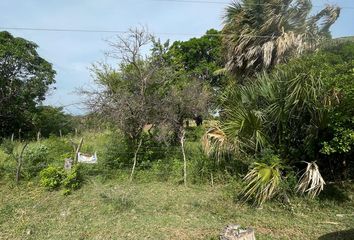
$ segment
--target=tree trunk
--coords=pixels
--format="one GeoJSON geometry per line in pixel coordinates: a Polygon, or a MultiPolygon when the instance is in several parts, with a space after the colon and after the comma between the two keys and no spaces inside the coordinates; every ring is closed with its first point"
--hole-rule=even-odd
{"type": "Polygon", "coordinates": [[[18,133],[19,137],[19,141],[21,142],[21,131],[23,130],[19,129],[18,133]]]}
{"type": "Polygon", "coordinates": [[[41,134],[39,130],[37,133],[37,140],[39,143],[40,139],[41,134]]]}
{"type": "Polygon", "coordinates": [[[135,171],[135,169],[137,161],[137,155],[139,151],[142,144],[142,140],[144,139],[141,138],[138,145],[136,150],[134,154],[133,162],[133,166],[131,172],[130,178],[130,182],[132,182],[134,173],[135,171]]]}
{"type": "Polygon", "coordinates": [[[181,132],[180,143],[181,143],[181,147],[183,158],[184,164],[183,171],[184,177],[183,175],[184,185],[187,186],[187,164],[185,152],[184,146],[185,136],[185,132],[184,128],[181,132]]]}
{"type": "Polygon", "coordinates": [[[22,149],[18,159],[18,163],[16,171],[16,183],[18,183],[20,179],[20,175],[23,159],[23,155],[24,151],[28,144],[29,143],[25,143],[25,144],[22,149]]]}

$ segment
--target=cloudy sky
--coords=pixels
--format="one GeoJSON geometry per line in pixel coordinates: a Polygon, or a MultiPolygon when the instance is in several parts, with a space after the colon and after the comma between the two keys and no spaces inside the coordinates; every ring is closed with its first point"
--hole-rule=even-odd
{"type": "MultiPolygon", "coordinates": [[[[45,103],[57,106],[64,106],[67,111],[74,114],[79,114],[85,112],[79,104],[83,99],[74,92],[76,88],[93,86],[89,68],[91,64],[104,58],[103,52],[109,49],[105,40],[113,37],[115,33],[93,33],[69,32],[14,30],[9,28],[81,29],[96,30],[117,30],[124,31],[131,27],[142,25],[147,26],[149,30],[162,39],[185,40],[193,36],[200,36],[209,28],[221,29],[223,11],[229,0],[189,0],[192,2],[183,2],[164,0],[65,0],[59,1],[51,0],[0,0],[1,13],[0,18],[0,30],[7,30],[15,36],[23,37],[39,44],[39,54],[53,64],[54,68],[57,72],[56,81],[56,90],[51,93],[45,103]],[[204,1],[197,4],[193,1],[204,1]]],[[[326,4],[333,3],[343,7],[340,18],[331,29],[333,37],[354,36],[354,1],[348,0],[335,0],[331,1],[321,0],[314,0],[314,11],[317,11],[326,4]]]]}

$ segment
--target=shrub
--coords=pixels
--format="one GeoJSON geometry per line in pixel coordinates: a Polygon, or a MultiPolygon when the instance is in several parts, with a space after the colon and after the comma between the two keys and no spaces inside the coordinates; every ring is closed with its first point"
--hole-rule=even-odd
{"type": "Polygon", "coordinates": [[[202,126],[198,126],[196,127],[188,127],[185,136],[187,141],[192,142],[200,141],[205,132],[205,128],[202,126]]]}
{"type": "Polygon", "coordinates": [[[12,177],[15,176],[16,161],[12,158],[11,159],[11,155],[6,154],[3,150],[0,149],[0,179],[4,178],[6,176],[10,176],[11,178],[10,174],[12,174],[12,177]]]}
{"type": "Polygon", "coordinates": [[[284,168],[278,155],[271,153],[273,152],[266,150],[257,160],[252,166],[250,170],[243,179],[246,185],[242,191],[245,201],[247,201],[253,198],[255,203],[262,205],[265,201],[270,199],[274,197],[277,192],[279,192],[281,184],[282,179],[281,172],[284,168]]]}
{"type": "Polygon", "coordinates": [[[40,184],[44,187],[51,191],[54,190],[59,189],[62,185],[64,188],[64,195],[66,194],[67,195],[71,193],[71,190],[76,190],[80,188],[83,182],[83,176],[80,171],[80,167],[76,164],[70,171],[66,172],[60,167],[58,167],[50,166],[44,169],[40,172],[40,184]]]}
{"type": "Polygon", "coordinates": [[[83,177],[80,171],[80,167],[78,166],[74,166],[66,175],[64,179],[63,178],[62,183],[65,189],[71,190],[75,190],[80,188],[82,184],[83,180],[83,177]]]}
{"type": "Polygon", "coordinates": [[[142,145],[138,154],[138,167],[141,169],[147,169],[152,167],[152,163],[166,158],[168,150],[166,145],[161,141],[158,140],[158,132],[154,132],[154,133],[147,134],[143,134],[143,140],[142,145]]]}
{"type": "Polygon", "coordinates": [[[107,142],[104,148],[101,160],[103,167],[109,169],[117,169],[121,168],[130,167],[131,165],[131,160],[133,156],[133,152],[132,154],[133,149],[130,149],[128,142],[122,137],[115,133],[112,133],[108,138],[107,142]]]}
{"type": "Polygon", "coordinates": [[[30,178],[35,176],[43,169],[47,166],[48,162],[48,158],[49,152],[48,148],[44,145],[39,143],[33,143],[35,144],[30,144],[25,151],[23,156],[24,160],[24,162],[23,169],[26,176],[26,177],[30,178]]]}
{"type": "Polygon", "coordinates": [[[0,147],[4,152],[4,153],[8,154],[12,154],[14,149],[16,145],[17,144],[9,139],[4,139],[0,146],[0,147]]]}
{"type": "Polygon", "coordinates": [[[173,180],[179,181],[183,179],[183,163],[181,159],[176,157],[177,156],[170,155],[169,157],[165,159],[159,160],[153,163],[151,170],[151,171],[154,175],[155,176],[157,181],[166,182],[164,181],[173,180]]]}
{"type": "Polygon", "coordinates": [[[65,174],[63,170],[62,169],[57,167],[49,166],[41,171],[40,174],[40,183],[41,185],[49,190],[54,190],[59,188],[61,184],[65,174]]]}
{"type": "MultiPolygon", "coordinates": [[[[54,136],[51,136],[51,137],[41,140],[41,143],[49,149],[50,149],[48,156],[48,161],[50,161],[58,159],[72,158],[74,157],[74,153],[73,148],[71,144],[68,140],[54,136]]],[[[52,163],[56,165],[56,162],[51,162],[52,165],[52,163]]],[[[62,162],[60,162],[61,166],[62,162]]]]}
{"type": "MultiPolygon", "coordinates": [[[[109,169],[130,169],[132,165],[132,161],[136,146],[130,141],[119,134],[115,132],[109,137],[103,151],[102,156],[102,163],[104,168],[109,169]]],[[[142,144],[139,152],[138,153],[137,167],[141,169],[148,169],[152,167],[152,163],[166,158],[168,150],[166,145],[157,139],[154,133],[148,134],[147,133],[142,135],[143,139],[142,144]]]]}

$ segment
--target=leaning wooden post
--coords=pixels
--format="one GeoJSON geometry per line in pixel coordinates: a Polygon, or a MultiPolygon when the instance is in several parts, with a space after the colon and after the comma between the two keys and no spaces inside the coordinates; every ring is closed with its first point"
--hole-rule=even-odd
{"type": "Polygon", "coordinates": [[[14,142],[14,133],[12,133],[11,138],[11,142],[14,142]]]}
{"type": "Polygon", "coordinates": [[[77,148],[76,149],[74,159],[74,164],[76,164],[78,160],[78,153],[79,153],[83,143],[83,138],[81,138],[80,142],[77,148]]]}
{"type": "Polygon", "coordinates": [[[20,173],[22,165],[23,159],[23,155],[24,151],[28,144],[27,142],[26,142],[22,149],[20,154],[18,158],[18,163],[16,171],[16,183],[18,183],[20,179],[20,173]]]}
{"type": "Polygon", "coordinates": [[[184,146],[185,136],[185,131],[186,130],[182,129],[181,136],[180,140],[182,153],[183,157],[184,165],[183,170],[184,178],[183,176],[184,184],[186,187],[187,185],[187,164],[185,152],[184,146]]]}

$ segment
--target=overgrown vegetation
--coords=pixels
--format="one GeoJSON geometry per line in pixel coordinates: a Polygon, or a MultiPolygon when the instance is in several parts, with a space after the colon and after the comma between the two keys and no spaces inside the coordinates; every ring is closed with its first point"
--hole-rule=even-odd
{"type": "Polygon", "coordinates": [[[44,231],[52,230],[53,239],[65,236],[84,238],[117,237],[136,239],[147,236],[156,239],[216,239],[219,228],[233,221],[239,224],[256,227],[259,239],[316,239],[329,231],[344,230],[352,226],[354,163],[354,41],[332,41],[329,29],[339,16],[340,8],[329,6],[310,17],[311,1],[264,1],[244,0],[227,6],[223,31],[208,30],[204,36],[188,40],[163,43],[144,29],[131,29],[110,42],[109,58],[119,64],[97,63],[92,66],[92,75],[99,88],[81,91],[91,112],[83,117],[74,117],[64,113],[63,109],[41,105],[55,75],[50,64],[38,56],[35,44],[5,32],[0,33],[0,138],[0,182],[5,184],[0,190],[6,197],[0,200],[0,226],[4,228],[5,238],[22,239],[25,231],[29,238],[45,238],[44,231]],[[58,215],[48,224],[41,219],[39,226],[15,222],[11,228],[6,219],[28,218],[30,213],[37,218],[48,217],[48,208],[58,215]],[[78,162],[78,152],[99,156],[97,163],[87,164],[78,162]],[[68,224],[67,217],[72,213],[79,223],[68,224]],[[78,228],[83,225],[93,228],[69,231],[70,227],[78,228]],[[58,231],[55,225],[64,220],[62,232],[58,231]],[[26,192],[33,197],[24,200],[26,192]],[[17,208],[25,211],[20,217],[17,208]]]}

